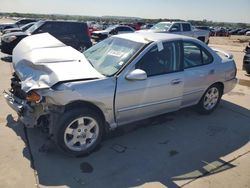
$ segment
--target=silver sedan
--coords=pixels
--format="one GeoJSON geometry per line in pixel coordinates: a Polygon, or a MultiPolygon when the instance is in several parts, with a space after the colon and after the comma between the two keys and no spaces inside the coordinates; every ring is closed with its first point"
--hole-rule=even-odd
{"type": "Polygon", "coordinates": [[[91,152],[100,142],[105,130],[115,128],[122,125],[154,116],[174,111],[190,106],[196,106],[198,113],[209,114],[215,110],[219,103],[222,95],[232,90],[237,84],[235,63],[231,54],[210,48],[205,44],[193,38],[185,37],[180,35],[153,33],[133,33],[113,36],[95,45],[82,54],[72,48],[65,45],[48,34],[41,34],[28,37],[22,40],[14,50],[13,63],[15,72],[10,91],[5,93],[6,102],[18,113],[20,121],[27,127],[45,126],[49,128],[49,133],[62,151],[74,156],[78,156],[91,152]]]}

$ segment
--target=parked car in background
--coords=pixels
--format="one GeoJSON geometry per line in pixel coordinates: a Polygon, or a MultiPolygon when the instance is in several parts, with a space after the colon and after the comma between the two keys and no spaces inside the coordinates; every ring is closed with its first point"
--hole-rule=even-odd
{"type": "MultiPolygon", "coordinates": [[[[207,44],[209,43],[209,35],[210,37],[209,31],[193,29],[192,25],[190,23],[186,22],[160,22],[156,24],[148,30],[145,31],[147,32],[162,33],[170,33],[183,35],[188,36],[195,38],[196,38],[207,44]]],[[[145,32],[144,30],[142,30],[138,32],[145,32]]]]}
{"type": "Polygon", "coordinates": [[[211,29],[210,35],[213,36],[219,36],[228,37],[229,35],[229,33],[227,29],[225,28],[219,27],[214,28],[212,31],[211,29]]]}
{"type": "Polygon", "coordinates": [[[250,36],[250,31],[247,31],[245,35],[248,36],[250,36]]]}
{"type": "Polygon", "coordinates": [[[10,23],[0,24],[0,32],[1,32],[5,29],[13,28],[17,28],[32,22],[36,22],[38,20],[34,19],[21,19],[19,20],[14,23],[10,23]]]}
{"type": "Polygon", "coordinates": [[[239,33],[236,34],[241,35],[245,35],[246,33],[246,32],[250,31],[250,28],[245,28],[247,29],[243,29],[237,32],[239,33]]]}
{"type": "Polygon", "coordinates": [[[229,35],[235,35],[239,32],[238,31],[242,30],[239,28],[235,28],[237,29],[232,29],[229,31],[229,35]]]}
{"type": "Polygon", "coordinates": [[[146,30],[152,28],[154,24],[146,24],[142,26],[141,29],[142,30],[146,30]]]}
{"type": "Polygon", "coordinates": [[[62,151],[74,156],[86,154],[94,150],[100,142],[105,130],[112,129],[129,123],[194,105],[199,113],[206,114],[212,113],[217,107],[223,94],[232,90],[237,83],[236,74],[236,66],[231,54],[217,50],[224,55],[220,56],[204,43],[196,39],[179,35],[156,33],[132,33],[113,36],[101,42],[86,50],[83,54],[67,46],[48,34],[33,35],[22,40],[13,51],[13,64],[15,72],[10,91],[3,94],[7,102],[18,114],[20,121],[27,127],[31,128],[39,126],[46,126],[49,130],[50,138],[55,140],[55,142],[62,151]]]}
{"type": "Polygon", "coordinates": [[[136,30],[140,30],[143,25],[145,25],[145,23],[141,22],[136,22],[138,23],[126,24],[126,25],[131,27],[136,30]]]}
{"type": "Polygon", "coordinates": [[[25,31],[35,24],[35,22],[31,22],[31,23],[26,24],[20,27],[6,29],[5,28],[2,32],[3,35],[9,33],[18,32],[22,32],[23,31],[24,32],[25,31]]]}
{"type": "Polygon", "coordinates": [[[131,33],[136,32],[134,31],[136,30],[131,27],[124,25],[115,25],[111,26],[104,30],[98,31],[96,31],[92,32],[91,37],[95,42],[98,42],[103,40],[109,37],[110,36],[114,35],[127,33],[131,33]]]}
{"type": "Polygon", "coordinates": [[[249,75],[250,73],[250,41],[247,47],[246,45],[245,52],[245,54],[243,60],[243,70],[245,70],[249,75]]]}
{"type": "Polygon", "coordinates": [[[11,55],[13,50],[18,43],[24,38],[30,35],[49,32],[47,33],[49,33],[61,41],[65,44],[71,46],[76,49],[82,52],[91,46],[92,46],[92,43],[90,39],[88,27],[86,23],[82,22],[57,21],[40,21],[35,23],[35,24],[25,31],[15,32],[6,34],[1,37],[1,51],[4,53],[9,54],[11,55]]]}

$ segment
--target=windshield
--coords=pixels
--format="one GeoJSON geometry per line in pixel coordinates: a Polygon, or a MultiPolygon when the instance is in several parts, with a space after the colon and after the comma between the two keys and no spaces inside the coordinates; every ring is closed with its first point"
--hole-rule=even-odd
{"type": "Polygon", "coordinates": [[[163,22],[155,24],[153,27],[152,26],[150,30],[153,30],[166,31],[169,29],[172,24],[173,23],[164,23],[163,22]]]}
{"type": "Polygon", "coordinates": [[[43,21],[38,21],[40,22],[37,22],[25,31],[29,32],[27,33],[32,33],[44,23],[43,21]]]}
{"type": "Polygon", "coordinates": [[[124,39],[116,37],[111,37],[99,43],[98,43],[84,52],[85,56],[95,69],[102,74],[106,76],[111,76],[115,74],[123,65],[127,63],[127,61],[141,49],[145,44],[124,39]]]}
{"type": "Polygon", "coordinates": [[[23,29],[25,31],[26,30],[34,24],[35,23],[30,23],[26,24],[20,27],[22,31],[23,29]]]}

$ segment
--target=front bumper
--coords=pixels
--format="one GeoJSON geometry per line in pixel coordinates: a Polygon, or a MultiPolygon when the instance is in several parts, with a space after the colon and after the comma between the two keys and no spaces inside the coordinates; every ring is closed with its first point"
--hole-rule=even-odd
{"type": "Polygon", "coordinates": [[[21,114],[24,110],[23,100],[22,100],[17,97],[16,97],[12,94],[5,92],[4,93],[4,97],[6,101],[9,106],[10,107],[15,111],[19,114],[17,115],[21,115],[21,114]]]}
{"type": "Polygon", "coordinates": [[[36,113],[34,112],[33,108],[30,107],[26,102],[26,101],[19,98],[10,93],[4,92],[4,97],[7,103],[13,110],[17,112],[19,119],[26,127],[31,128],[35,127],[37,125],[37,121],[38,117],[36,113]]]}

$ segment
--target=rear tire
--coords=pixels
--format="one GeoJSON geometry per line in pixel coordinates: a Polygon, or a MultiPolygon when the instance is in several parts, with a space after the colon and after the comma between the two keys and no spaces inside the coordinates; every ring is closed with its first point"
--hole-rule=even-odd
{"type": "Polygon", "coordinates": [[[223,91],[220,85],[219,84],[215,84],[211,86],[206,90],[206,91],[199,102],[196,107],[197,112],[201,114],[209,114],[213,112],[217,107],[220,102],[223,92],[223,91]]]}
{"type": "Polygon", "coordinates": [[[104,130],[104,122],[99,114],[93,110],[88,108],[82,108],[80,109],[76,109],[70,110],[65,112],[61,118],[55,130],[55,141],[58,147],[65,153],[71,156],[82,156],[91,153],[99,144],[101,142],[104,130]]]}

